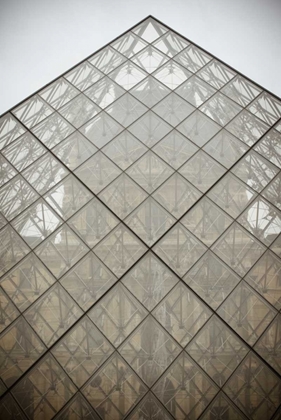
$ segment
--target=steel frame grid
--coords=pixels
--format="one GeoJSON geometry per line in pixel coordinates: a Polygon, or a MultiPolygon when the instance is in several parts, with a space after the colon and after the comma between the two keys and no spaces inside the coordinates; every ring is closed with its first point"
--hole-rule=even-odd
{"type": "MultiPolygon", "coordinates": [[[[137,264],[137,262],[130,268],[128,268],[130,269],[126,271],[130,271],[132,268],[133,267],[134,267],[135,264],[137,264]]],[[[170,232],[168,231],[171,230],[174,225],[171,227],[170,226],[170,230],[169,228],[166,233],[170,232]]],[[[161,240],[161,236],[156,242],[157,243],[161,240]]],[[[68,333],[66,332],[61,336],[63,337],[68,333]]],[[[230,171],[232,167],[231,166],[228,170],[228,174],[229,172],[230,171]]],[[[214,185],[219,182],[220,178],[219,177],[219,181],[218,179],[214,185]]],[[[26,373],[26,375],[29,371],[30,369],[31,371],[31,368],[27,370],[26,373]]],[[[184,216],[184,215],[178,220],[179,222],[184,216]]],[[[204,195],[205,196],[207,194],[208,190],[207,190],[204,195]]],[[[252,147],[248,150],[251,150],[254,146],[253,144],[252,147]]],[[[19,378],[16,383],[17,383],[21,380],[19,378]]],[[[189,209],[189,210],[193,208],[193,207],[196,203],[189,209]]],[[[269,130],[270,132],[270,129],[264,134],[266,135],[269,130]]],[[[74,324],[75,325],[77,325],[75,324],[79,322],[78,321],[74,324]]],[[[41,358],[38,360],[38,363],[41,359],[41,358]]],[[[242,155],[241,160],[243,156],[244,158],[244,155],[242,155]]],[[[202,147],[199,149],[202,149],[203,145],[202,147]]],[[[166,264],[165,260],[164,263],[165,264],[166,264]]],[[[110,140],[112,141],[115,139],[110,140]]],[[[217,242],[219,239],[218,237],[217,242]]],[[[212,139],[208,140],[211,141],[211,140],[212,139]]],[[[161,141],[160,139],[159,143],[161,141]]],[[[239,161],[238,159],[237,163],[239,161]]],[[[77,178],[78,180],[80,179],[78,178],[77,178]]],[[[223,235],[223,234],[224,233],[220,234],[223,235]]],[[[234,166],[233,164],[232,166],[234,166]]],[[[148,252],[147,250],[146,252],[148,252]]],[[[110,288],[109,290],[111,290],[110,288]]],[[[164,26],[165,26],[165,25],[164,24],[164,26]]],[[[118,36],[118,38],[119,38],[119,37],[118,36]]],[[[141,117],[140,116],[140,118],[141,118],[141,117]]],[[[123,126],[123,128],[124,128],[124,127],[123,126]]],[[[29,130],[28,129],[28,131],[29,131],[29,130]]],[[[51,151],[51,153],[52,153],[52,152],[51,151]]],[[[74,176],[75,176],[75,175],[74,174],[74,176]]],[[[171,174],[171,176],[172,176],[172,175],[171,174]]],[[[41,196],[41,195],[40,194],[40,196],[41,196]]],[[[103,204],[104,204],[104,203],[103,202],[103,204]]],[[[163,235],[162,234],[162,236],[163,236],[163,235]]],[[[153,250],[152,251],[153,253],[153,250]]],[[[144,253],[144,255],[145,255],[145,254],[144,253]]],[[[13,268],[14,268],[14,267],[13,266],[13,268]]],[[[171,267],[170,268],[171,270],[171,267]]],[[[126,273],[125,274],[126,276],[126,273]]],[[[174,272],[174,274],[175,274],[175,273],[174,272]]],[[[123,276],[122,275],[122,277],[123,277],[123,276]]],[[[241,281],[242,281],[242,280],[241,279],[241,281]]],[[[239,284],[240,284],[240,283],[239,282],[239,284]]],[[[113,286],[112,285],[112,287],[113,287],[113,286]]],[[[46,293],[46,292],[45,291],[45,293],[46,293]]],[[[42,294],[42,296],[43,296],[43,295],[42,294]]],[[[199,297],[200,299],[200,296],[199,297]]],[[[240,338],[241,338],[241,337],[240,336],[240,338]]],[[[50,350],[50,349],[49,348],[49,350],[50,350]]],[[[271,368],[271,367],[270,366],[270,368],[271,368]]],[[[206,408],[206,410],[207,410],[207,409],[206,408]]]]}

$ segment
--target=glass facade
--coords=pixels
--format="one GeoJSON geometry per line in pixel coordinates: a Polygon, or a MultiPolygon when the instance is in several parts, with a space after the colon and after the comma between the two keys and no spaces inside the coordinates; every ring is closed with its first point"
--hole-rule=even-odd
{"type": "Polygon", "coordinates": [[[177,420],[281,419],[281,101],[158,21],[149,17],[0,118],[0,277],[0,417],[4,420],[24,419],[177,420]]]}

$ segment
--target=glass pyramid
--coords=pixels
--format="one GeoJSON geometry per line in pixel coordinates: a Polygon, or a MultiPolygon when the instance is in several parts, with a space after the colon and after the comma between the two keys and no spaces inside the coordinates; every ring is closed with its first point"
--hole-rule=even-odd
{"type": "Polygon", "coordinates": [[[139,420],[188,419],[221,420],[244,419],[264,420],[281,419],[281,101],[277,98],[152,17],[148,17],[108,45],[0,117],[0,355],[0,418],[4,420],[24,419],[45,420],[53,419],[139,420]]]}

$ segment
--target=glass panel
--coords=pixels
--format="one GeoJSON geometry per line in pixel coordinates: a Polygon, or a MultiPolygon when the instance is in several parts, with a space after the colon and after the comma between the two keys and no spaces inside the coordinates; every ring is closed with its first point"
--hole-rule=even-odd
{"type": "Polygon", "coordinates": [[[125,418],[127,413],[132,409],[145,394],[148,391],[146,387],[133,371],[116,352],[109,360],[92,378],[82,391],[85,396],[96,410],[102,419],[111,420],[121,420],[125,418]]]}
{"type": "Polygon", "coordinates": [[[59,281],[71,296],[79,305],[84,311],[88,310],[116,281],[117,279],[101,261],[91,252],[90,252],[72,269],[59,281]]]}
{"type": "Polygon", "coordinates": [[[132,213],[125,219],[124,223],[140,237],[148,246],[152,246],[176,221],[173,217],[160,206],[153,198],[149,197],[132,213]]]}
{"type": "Polygon", "coordinates": [[[0,350],[2,355],[1,359],[1,378],[8,387],[12,386],[23,374],[31,366],[32,366],[45,351],[45,347],[22,316],[17,321],[2,334],[0,338],[0,350]]]}
{"type": "Polygon", "coordinates": [[[1,149],[9,144],[16,139],[21,135],[26,132],[26,129],[10,114],[6,114],[0,118],[0,149],[1,149]]]}
{"type": "Polygon", "coordinates": [[[274,251],[281,259],[281,235],[279,235],[270,247],[271,250],[274,251]]]}
{"type": "Polygon", "coordinates": [[[125,170],[141,156],[144,154],[147,148],[126,130],[125,130],[102,149],[103,153],[109,157],[116,164],[123,170],[125,170]]]}
{"type": "Polygon", "coordinates": [[[247,184],[256,191],[259,192],[271,181],[278,172],[278,168],[277,168],[257,153],[252,150],[246,155],[236,164],[232,170],[232,174],[233,173],[247,184]]]}
{"type": "Polygon", "coordinates": [[[201,147],[217,133],[221,128],[221,127],[203,114],[199,111],[195,111],[193,114],[180,124],[177,128],[180,132],[194,142],[197,146],[201,147]]]}
{"type": "Polygon", "coordinates": [[[25,180],[21,175],[18,175],[15,177],[0,189],[0,210],[5,217],[10,221],[32,203],[40,197],[35,191],[25,180]]]}
{"type": "Polygon", "coordinates": [[[100,418],[94,410],[86,400],[82,396],[79,391],[67,406],[66,404],[65,408],[53,419],[60,420],[81,420],[85,419],[90,420],[100,420],[100,418]]]}
{"type": "Polygon", "coordinates": [[[83,91],[96,82],[102,77],[102,74],[89,63],[86,60],[85,62],[79,65],[72,70],[68,73],[66,74],[65,78],[76,87],[80,90],[83,91]]]}
{"type": "Polygon", "coordinates": [[[258,142],[254,148],[254,149],[264,157],[274,164],[281,168],[281,134],[276,131],[273,129],[268,132],[266,136],[265,136],[258,142]]]}
{"type": "Polygon", "coordinates": [[[281,375],[281,345],[280,347],[281,341],[281,315],[278,315],[270,325],[269,327],[258,341],[254,348],[263,358],[265,360],[281,375]]]}
{"type": "Polygon", "coordinates": [[[51,208],[43,199],[40,199],[37,201],[13,220],[12,225],[14,228],[25,241],[29,246],[30,248],[34,248],[50,235],[56,228],[62,224],[62,220],[53,212],[51,208]]]}
{"type": "Polygon", "coordinates": [[[149,46],[143,50],[132,58],[132,61],[145,71],[149,73],[151,73],[168,61],[168,57],[161,53],[152,46],[149,46]]]}
{"type": "Polygon", "coordinates": [[[117,67],[125,61],[126,61],[126,58],[124,57],[112,48],[113,47],[107,46],[109,47],[104,48],[88,60],[91,64],[97,68],[102,72],[106,74],[107,74],[117,67]]]}
{"type": "Polygon", "coordinates": [[[217,394],[218,389],[215,385],[203,372],[187,354],[183,352],[163,375],[153,388],[154,393],[176,419],[181,420],[188,418],[193,419],[198,419],[200,415],[217,394]]]}
{"type": "Polygon", "coordinates": [[[220,177],[225,173],[225,169],[216,161],[214,160],[208,155],[201,150],[193,156],[189,161],[180,168],[179,172],[190,182],[201,191],[204,193],[214,184],[215,184],[220,177]]]}
{"type": "Polygon", "coordinates": [[[162,84],[157,80],[151,77],[147,77],[147,78],[132,89],[130,91],[131,94],[146,105],[147,107],[151,108],[158,102],[166,96],[170,91],[167,87],[162,84]]]}
{"type": "Polygon", "coordinates": [[[118,220],[98,199],[94,198],[68,221],[68,223],[72,228],[91,249],[93,247],[118,224],[118,220]]]}
{"type": "Polygon", "coordinates": [[[147,45],[146,42],[142,41],[139,37],[130,32],[129,32],[123,36],[116,41],[111,44],[113,48],[117,49],[116,50],[124,55],[129,58],[133,56],[141,50],[147,45]]]}
{"type": "Polygon", "coordinates": [[[204,146],[202,149],[226,167],[229,168],[248,150],[248,146],[247,146],[232,135],[227,131],[223,129],[204,146]]]}
{"type": "Polygon", "coordinates": [[[59,110],[60,114],[75,127],[78,128],[84,124],[102,110],[83,94],[79,95],[65,105],[59,110]]]}
{"type": "Polygon", "coordinates": [[[165,181],[174,171],[163,161],[156,156],[153,152],[149,151],[144,155],[136,162],[126,171],[137,183],[149,193],[151,193],[165,181]]]}
{"type": "Polygon", "coordinates": [[[192,76],[178,88],[176,89],[176,93],[196,107],[199,107],[203,103],[211,96],[217,91],[202,80],[196,76],[192,76]]]}
{"type": "MultiPolygon", "coordinates": [[[[84,92],[93,102],[103,109],[113,102],[126,92],[126,91],[107,77],[105,77],[93,85],[84,92]]],[[[97,111],[98,113],[98,108],[97,111]]]]}
{"type": "Polygon", "coordinates": [[[123,130],[123,128],[114,120],[110,117],[104,112],[102,112],[86,124],[80,130],[96,147],[100,148],[102,147],[123,130]]]}
{"type": "Polygon", "coordinates": [[[165,64],[158,70],[153,74],[159,81],[171,89],[175,89],[192,75],[189,71],[175,62],[171,60],[169,62],[165,64]]]}
{"type": "Polygon", "coordinates": [[[18,171],[22,171],[24,169],[44,154],[46,150],[34,136],[27,132],[16,141],[7,147],[2,151],[3,155],[7,158],[18,171]]]}
{"type": "Polygon", "coordinates": [[[75,131],[74,133],[62,142],[53,148],[52,152],[71,170],[75,169],[79,166],[97,151],[97,148],[86,139],[79,132],[75,131]]]}
{"type": "Polygon", "coordinates": [[[179,223],[174,227],[155,245],[153,249],[156,254],[180,276],[183,276],[199,258],[203,255],[207,248],[201,243],[179,223]]]}
{"type": "Polygon", "coordinates": [[[175,217],[179,218],[201,197],[201,193],[189,183],[180,175],[177,173],[175,173],[153,194],[153,197],[175,217]]]}
{"type": "Polygon", "coordinates": [[[133,123],[137,119],[147,111],[147,109],[142,103],[137,100],[132,96],[127,93],[124,95],[108,107],[106,110],[109,114],[121,124],[126,127],[133,123]]]}
{"type": "Polygon", "coordinates": [[[243,77],[239,75],[237,76],[224,87],[223,86],[222,92],[230,98],[239,104],[244,107],[248,105],[251,101],[261,93],[261,89],[260,89],[252,83],[243,77]]]}
{"type": "Polygon", "coordinates": [[[153,43],[154,46],[161,51],[170,57],[172,57],[188,46],[189,44],[186,40],[170,31],[166,33],[161,37],[161,38],[153,43]]]}
{"type": "Polygon", "coordinates": [[[40,96],[50,105],[57,110],[58,109],[68,102],[73,98],[79,94],[79,91],[70,84],[63,78],[60,78],[39,93],[40,96]]]}
{"type": "Polygon", "coordinates": [[[259,140],[268,129],[269,127],[264,123],[249,112],[247,110],[243,110],[240,114],[231,121],[225,128],[242,141],[249,146],[251,146],[258,140],[259,140]]]}
{"type": "Polygon", "coordinates": [[[75,393],[76,392],[76,388],[60,366],[51,355],[47,355],[44,359],[37,364],[16,386],[13,390],[12,393],[23,409],[28,419],[39,419],[40,417],[48,419],[52,418],[75,393]]]}
{"type": "Polygon", "coordinates": [[[157,400],[153,394],[149,392],[142,400],[138,405],[134,411],[126,418],[129,420],[152,420],[150,419],[157,420],[172,420],[172,418],[164,408],[161,403],[157,400]]]}
{"type": "Polygon", "coordinates": [[[123,224],[120,224],[101,242],[94,249],[94,251],[99,258],[104,262],[117,277],[121,276],[146,252],[146,247],[138,240],[136,236],[129,231],[123,224]]]}
{"type": "Polygon", "coordinates": [[[276,315],[276,311],[261,298],[259,294],[254,292],[248,285],[246,282],[242,281],[219,308],[217,312],[219,316],[241,336],[248,344],[253,345],[261,335],[276,315]]]}
{"type": "Polygon", "coordinates": [[[172,93],[164,99],[153,108],[153,111],[163,118],[166,121],[173,126],[177,125],[187,117],[194,111],[194,107],[192,106],[184,100],[174,93],[172,93]]]}
{"type": "Polygon", "coordinates": [[[99,196],[99,197],[119,218],[123,219],[137,207],[142,201],[146,199],[147,194],[124,173],[110,184],[99,196]]]}
{"type": "Polygon", "coordinates": [[[224,210],[233,217],[236,218],[247,206],[257,195],[254,191],[250,188],[233,175],[231,173],[227,173],[210,191],[207,196],[212,199],[216,203],[224,210]]]}
{"type": "Polygon", "coordinates": [[[1,176],[0,183],[0,187],[10,180],[11,179],[18,173],[8,161],[1,155],[0,156],[0,172],[1,176]]]}
{"type": "Polygon", "coordinates": [[[262,192],[262,194],[265,198],[271,202],[281,210],[281,174],[279,171],[279,173],[268,185],[262,192]]]}
{"type": "Polygon", "coordinates": [[[38,193],[43,194],[63,179],[69,172],[62,164],[49,153],[47,153],[39,159],[23,172],[22,174],[27,180],[35,189],[38,193]]]}
{"type": "Polygon", "coordinates": [[[82,315],[82,311],[60,284],[57,283],[52,287],[35,303],[24,313],[25,318],[30,324],[47,347],[49,347],[63,335],[82,315]]]}
{"type": "Polygon", "coordinates": [[[273,125],[281,116],[281,102],[273,97],[273,96],[265,92],[264,92],[248,106],[248,109],[254,114],[268,124],[273,125]]]}
{"type": "Polygon", "coordinates": [[[24,242],[16,232],[8,225],[0,231],[0,253],[1,257],[0,262],[1,262],[0,267],[0,276],[7,272],[11,268],[25,256],[30,250],[24,242]]]}
{"type": "Polygon", "coordinates": [[[89,378],[110,355],[113,351],[113,348],[100,332],[87,317],[83,317],[74,328],[71,329],[56,345],[52,350],[53,355],[78,387],[81,387],[89,378]]]}
{"type": "Polygon", "coordinates": [[[205,196],[191,209],[181,221],[182,224],[187,228],[196,236],[207,246],[211,246],[218,238],[229,226],[233,220],[210,200],[205,196]]]}
{"type": "Polygon", "coordinates": [[[242,109],[241,107],[225,96],[221,93],[217,93],[210,99],[202,105],[199,109],[211,118],[218,123],[224,126],[238,114],[242,109]]]}
{"type": "Polygon", "coordinates": [[[158,22],[156,22],[153,18],[149,17],[149,18],[132,30],[135,33],[146,41],[150,43],[162,35],[166,32],[167,32],[167,29],[158,22]]]}
{"type": "Polygon", "coordinates": [[[58,184],[49,191],[44,197],[45,199],[56,212],[65,220],[72,216],[78,210],[88,202],[93,196],[83,185],[81,182],[80,182],[71,174],[58,184]]]}
{"type": "Polygon", "coordinates": [[[150,252],[145,256],[123,277],[122,282],[139,301],[150,311],[154,308],[157,303],[171,290],[178,281],[178,278],[157,258],[150,252]]]}
{"type": "Polygon", "coordinates": [[[141,324],[119,348],[120,354],[148,386],[152,386],[167,367],[171,364],[181,351],[181,348],[176,343],[154,319],[153,317],[148,316],[145,321],[141,324]]]}
{"type": "Polygon", "coordinates": [[[192,156],[198,149],[195,145],[175,130],[174,130],[161,140],[157,145],[153,147],[153,151],[157,154],[171,166],[176,170],[192,156]]]}
{"type": "Polygon", "coordinates": [[[217,316],[213,316],[201,330],[187,347],[186,350],[200,366],[221,388],[246,355],[249,350],[238,338],[217,316]]]}
{"type": "Polygon", "coordinates": [[[2,399],[0,403],[0,417],[6,420],[25,420],[26,418],[24,414],[22,412],[18,405],[15,401],[11,396],[10,394],[6,394],[2,399]]]}
{"type": "Polygon", "coordinates": [[[193,267],[184,278],[184,281],[209,305],[215,310],[216,310],[238,283],[240,279],[233,271],[210,251],[208,251],[193,267]]]}
{"type": "Polygon", "coordinates": [[[0,332],[1,332],[15,320],[20,314],[16,307],[4,292],[2,288],[0,286],[0,332]]]}
{"type": "Polygon", "coordinates": [[[140,69],[130,61],[126,61],[126,62],[113,71],[109,74],[109,77],[119,84],[122,87],[127,90],[131,89],[134,86],[146,77],[147,73],[140,69]]]}
{"type": "Polygon", "coordinates": [[[218,89],[219,89],[223,86],[229,81],[236,75],[232,70],[216,60],[212,60],[211,62],[206,65],[203,69],[198,72],[198,76],[203,79],[214,87],[218,89]]]}
{"type": "Polygon", "coordinates": [[[140,118],[128,128],[131,133],[140,140],[148,147],[152,147],[170,131],[173,128],[166,123],[160,118],[156,116],[153,112],[149,111],[140,118]]]}
{"type": "Polygon", "coordinates": [[[83,163],[77,170],[76,168],[75,173],[82,182],[92,191],[97,194],[103,189],[114,179],[121,173],[120,169],[113,163],[104,155],[100,151],[83,163]]]}
{"type": "Polygon", "coordinates": [[[85,255],[88,249],[84,244],[72,231],[65,223],[62,227],[57,230],[35,250],[36,254],[53,274],[58,278],[74,265],[75,263],[85,255]]]}
{"type": "Polygon", "coordinates": [[[276,238],[281,231],[281,212],[275,208],[266,201],[259,197],[242,213],[242,215],[236,220],[257,238],[267,246],[270,246],[271,244],[276,238]]]}
{"type": "Polygon", "coordinates": [[[258,261],[245,277],[245,280],[268,301],[279,310],[281,309],[281,261],[274,254],[269,251],[267,251],[258,261]]]}
{"type": "Polygon", "coordinates": [[[244,276],[264,252],[265,251],[265,247],[245,230],[240,227],[236,222],[220,237],[220,239],[213,245],[212,250],[240,276],[244,276]]]}
{"type": "Polygon", "coordinates": [[[90,311],[88,314],[91,319],[98,327],[111,343],[116,347],[120,345],[146,316],[147,312],[142,306],[120,282],[115,287],[108,292],[90,311]]]}
{"type": "Polygon", "coordinates": [[[154,310],[153,314],[165,329],[184,347],[205,323],[211,315],[211,311],[180,281],[175,287],[162,301],[154,310]]]}
{"type": "Polygon", "coordinates": [[[178,54],[175,58],[175,60],[192,72],[194,73],[207,64],[211,59],[211,57],[201,50],[193,45],[189,45],[186,49],[178,54]]]}
{"type": "Polygon", "coordinates": [[[230,398],[247,416],[249,418],[256,420],[260,419],[269,420],[276,410],[280,403],[280,379],[256,356],[251,352],[244,360],[231,378],[224,387],[224,391],[230,398]]]}
{"type": "Polygon", "coordinates": [[[234,404],[221,392],[220,392],[217,397],[213,400],[203,415],[200,419],[201,420],[227,419],[232,420],[246,420],[246,418],[234,404]]]}
{"type": "Polygon", "coordinates": [[[32,252],[26,258],[4,277],[1,281],[1,285],[7,294],[22,313],[27,308],[45,292],[50,286],[54,284],[55,279],[40,261],[32,252]]]}
{"type": "MultiPolygon", "coordinates": [[[[18,119],[26,126],[30,128],[34,126],[54,112],[52,108],[44,101],[37,95],[36,95],[26,101],[14,110],[13,112],[18,119]]],[[[16,128],[19,129],[19,127],[16,128]]]]}

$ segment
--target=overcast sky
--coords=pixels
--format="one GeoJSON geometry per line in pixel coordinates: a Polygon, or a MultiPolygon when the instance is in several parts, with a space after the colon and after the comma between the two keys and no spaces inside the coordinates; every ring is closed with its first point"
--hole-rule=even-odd
{"type": "Polygon", "coordinates": [[[150,14],[188,38],[277,95],[281,97],[281,0],[101,0],[0,0],[0,114],[4,112],[113,39],[150,14]]]}

